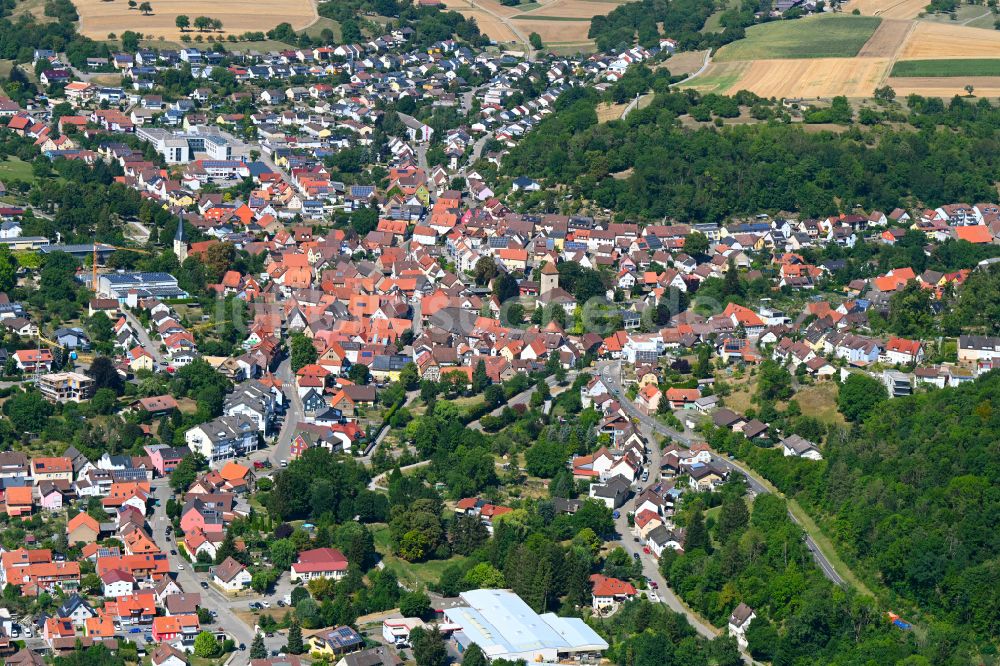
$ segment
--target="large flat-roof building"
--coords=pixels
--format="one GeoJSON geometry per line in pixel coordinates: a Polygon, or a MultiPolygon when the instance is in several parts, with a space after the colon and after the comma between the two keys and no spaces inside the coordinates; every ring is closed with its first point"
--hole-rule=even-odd
{"type": "Polygon", "coordinates": [[[172,132],[161,128],[145,127],[137,129],[136,136],[151,143],[157,151],[163,156],[167,163],[185,163],[193,160],[198,152],[213,160],[232,160],[232,144],[217,128],[197,126],[185,132],[172,132]]]}
{"type": "Polygon", "coordinates": [[[502,659],[554,663],[569,659],[595,663],[599,661],[601,653],[610,646],[580,618],[558,616],[553,613],[537,614],[517,595],[509,590],[481,589],[464,592],[459,595],[466,605],[445,609],[444,613],[449,623],[459,627],[453,635],[462,652],[473,643],[478,644],[489,660],[502,659]]]}
{"type": "Polygon", "coordinates": [[[162,299],[187,298],[188,293],[179,288],[177,279],[168,273],[160,272],[117,272],[100,275],[98,281],[98,297],[104,296],[117,299],[121,302],[126,301],[130,292],[135,291],[138,298],[154,297],[162,299]]]}

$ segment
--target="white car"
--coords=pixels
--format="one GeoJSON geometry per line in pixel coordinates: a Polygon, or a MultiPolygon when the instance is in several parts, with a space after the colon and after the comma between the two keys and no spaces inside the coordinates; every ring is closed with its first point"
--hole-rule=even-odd
{"type": "Polygon", "coordinates": [[[656,591],[652,590],[651,589],[648,593],[648,597],[651,602],[655,603],[659,603],[660,600],[656,591]]]}
{"type": "Polygon", "coordinates": [[[178,564],[177,567],[178,570],[183,570],[185,569],[184,565],[180,564],[178,564]]]}
{"type": "Polygon", "coordinates": [[[270,608],[270,604],[267,600],[260,602],[263,607],[263,608],[268,609],[270,608]]]}

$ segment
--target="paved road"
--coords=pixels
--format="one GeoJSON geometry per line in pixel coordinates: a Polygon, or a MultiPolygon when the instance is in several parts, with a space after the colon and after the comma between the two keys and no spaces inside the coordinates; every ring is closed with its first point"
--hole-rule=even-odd
{"type": "Polygon", "coordinates": [[[140,321],[128,310],[123,309],[122,311],[128,322],[138,337],[140,346],[152,355],[156,363],[158,368],[162,369],[167,364],[160,350],[160,346],[151,339],[147,331],[140,321]]]}
{"type": "Polygon", "coordinates": [[[700,635],[708,639],[713,639],[719,635],[720,631],[688,608],[671,589],[664,578],[660,573],[656,560],[650,555],[644,553],[640,544],[635,542],[627,522],[627,517],[623,512],[619,519],[615,521],[620,538],[618,542],[611,545],[620,545],[631,557],[638,552],[642,566],[643,575],[649,580],[655,581],[658,585],[656,592],[661,602],[665,603],[670,609],[685,616],[687,620],[700,635]]]}
{"type": "Polygon", "coordinates": [[[280,364],[275,375],[282,381],[282,389],[288,401],[288,405],[272,456],[275,464],[282,460],[290,460],[290,444],[298,425],[303,417],[303,406],[296,387],[295,378],[290,365],[290,358],[285,358],[280,364]]]}
{"type": "MultiPolygon", "coordinates": [[[[185,592],[199,592],[202,596],[202,606],[218,613],[217,621],[233,638],[237,645],[243,643],[249,648],[253,635],[252,629],[248,626],[233,613],[233,602],[212,587],[207,590],[201,589],[200,582],[208,578],[199,578],[185,558],[170,553],[176,549],[176,543],[166,538],[166,527],[170,524],[166,514],[166,503],[172,494],[167,479],[158,479],[152,483],[153,496],[159,501],[150,520],[150,526],[155,540],[166,554],[172,571],[176,572],[176,581],[185,592]]],[[[238,665],[249,663],[248,652],[237,652],[234,663],[238,665]]],[[[243,604],[248,602],[242,599],[243,604]]]]}
{"type": "MultiPolygon", "coordinates": [[[[611,391],[625,410],[636,421],[646,428],[688,445],[700,438],[689,431],[681,432],[669,427],[660,421],[643,413],[627,397],[622,389],[620,381],[621,361],[600,361],[598,365],[598,371],[611,391]]],[[[826,577],[840,587],[846,582],[836,571],[825,554],[820,549],[812,538],[806,532],[805,537],[806,545],[826,577]]],[[[743,475],[749,488],[756,494],[768,494],[770,490],[754,478],[742,464],[728,458],[713,450],[712,454],[725,469],[737,471],[743,475]]],[[[651,475],[659,472],[658,457],[655,467],[651,467],[651,475]]],[[[658,446],[650,439],[652,450],[658,454],[658,446]]],[[[789,515],[793,522],[800,524],[794,515],[789,510],[789,515]]]]}

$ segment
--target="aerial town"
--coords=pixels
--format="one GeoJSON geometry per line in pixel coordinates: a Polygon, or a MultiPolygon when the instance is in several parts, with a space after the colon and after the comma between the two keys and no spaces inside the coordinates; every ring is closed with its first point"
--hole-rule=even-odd
{"type": "MultiPolygon", "coordinates": [[[[453,36],[431,39],[402,19],[364,41],[230,52],[223,44],[123,48],[92,56],[48,43],[19,55],[0,100],[0,653],[3,666],[304,666],[584,665],[996,664],[996,566],[996,475],[1000,348],[1000,203],[901,198],[884,208],[818,194],[796,211],[767,206],[713,217],[630,215],[624,197],[640,198],[651,164],[629,163],[616,132],[644,133],[655,122],[704,137],[744,130],[695,118],[694,106],[730,98],[672,91],[669,69],[683,42],[668,35],[585,56],[506,48],[453,36]],[[574,159],[590,168],[562,181],[574,159]]],[[[742,119],[764,108],[771,130],[808,123],[807,103],[738,98],[742,119]]],[[[911,123],[932,113],[909,99],[911,123]]]]}

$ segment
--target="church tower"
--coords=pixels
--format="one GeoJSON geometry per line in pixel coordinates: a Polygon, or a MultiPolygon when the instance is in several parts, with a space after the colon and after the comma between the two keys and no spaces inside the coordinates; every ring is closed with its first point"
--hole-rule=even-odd
{"type": "Polygon", "coordinates": [[[544,295],[551,291],[559,287],[559,274],[554,262],[547,262],[542,268],[540,272],[541,276],[540,281],[540,294],[544,295]]]}
{"type": "Polygon", "coordinates": [[[184,262],[188,255],[188,250],[184,227],[184,219],[182,213],[178,218],[178,223],[173,244],[173,250],[180,263],[184,262]]]}

